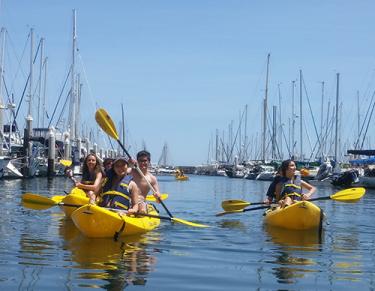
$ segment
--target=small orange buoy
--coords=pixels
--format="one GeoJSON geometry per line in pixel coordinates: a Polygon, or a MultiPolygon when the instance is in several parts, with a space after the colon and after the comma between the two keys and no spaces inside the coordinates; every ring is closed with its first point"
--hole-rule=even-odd
{"type": "Polygon", "coordinates": [[[305,168],[302,168],[300,171],[301,175],[305,177],[309,175],[309,170],[305,168]]]}

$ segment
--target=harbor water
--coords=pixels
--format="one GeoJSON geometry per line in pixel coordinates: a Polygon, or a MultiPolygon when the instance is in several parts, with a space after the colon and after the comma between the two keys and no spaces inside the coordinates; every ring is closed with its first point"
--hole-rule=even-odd
{"type": "MultiPolygon", "coordinates": [[[[70,190],[72,183],[68,178],[60,177],[51,179],[39,178],[20,180],[1,180],[0,206],[0,290],[82,290],[94,288],[106,290],[300,290],[375,290],[375,284],[375,190],[368,190],[362,200],[356,203],[345,203],[329,200],[315,202],[324,210],[326,217],[321,235],[313,231],[294,232],[266,228],[263,223],[262,210],[216,217],[214,213],[221,212],[221,201],[227,199],[241,199],[253,202],[263,201],[269,182],[191,175],[189,181],[180,182],[169,176],[158,176],[161,192],[170,194],[165,204],[175,217],[190,221],[208,224],[210,228],[195,228],[163,221],[157,229],[141,236],[121,238],[117,241],[110,239],[89,239],[82,236],[71,221],[66,219],[57,206],[42,210],[35,210],[24,207],[21,202],[22,192],[32,192],[47,196],[60,195],[70,190]]],[[[340,190],[329,185],[317,185],[318,190],[315,196],[328,196],[340,190]]],[[[161,214],[166,214],[161,205],[157,205],[161,214]]]]}

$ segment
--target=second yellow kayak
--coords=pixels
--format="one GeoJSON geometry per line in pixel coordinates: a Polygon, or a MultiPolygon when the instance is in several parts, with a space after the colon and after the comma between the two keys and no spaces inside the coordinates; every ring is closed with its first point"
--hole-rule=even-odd
{"type": "Polygon", "coordinates": [[[319,207],[312,203],[308,201],[300,201],[284,208],[280,208],[272,209],[266,211],[264,220],[265,224],[278,227],[289,229],[298,230],[317,229],[321,229],[322,226],[323,212],[319,207]]]}
{"type": "Polygon", "coordinates": [[[64,197],[61,201],[63,203],[72,206],[66,206],[62,204],[60,207],[62,209],[65,214],[67,218],[70,218],[72,213],[78,208],[83,205],[85,205],[89,203],[89,199],[86,195],[86,194],[83,190],[76,187],[74,188],[73,188],[69,194],[64,197]],[[78,205],[75,208],[74,205],[78,205]]]}

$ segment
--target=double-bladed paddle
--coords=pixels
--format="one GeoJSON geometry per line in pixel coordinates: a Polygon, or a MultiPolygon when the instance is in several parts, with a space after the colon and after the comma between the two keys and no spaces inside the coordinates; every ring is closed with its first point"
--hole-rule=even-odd
{"type": "MultiPolygon", "coordinates": [[[[361,187],[354,188],[350,188],[339,191],[329,196],[313,198],[306,201],[332,200],[343,202],[350,203],[358,202],[356,201],[360,200],[365,193],[365,188],[361,187]]],[[[242,200],[227,200],[222,202],[223,209],[226,211],[218,213],[217,212],[216,216],[220,216],[228,214],[239,213],[255,210],[269,208],[269,205],[252,208],[244,208],[250,205],[266,204],[262,202],[253,203],[242,200]]]]}
{"type": "MultiPolygon", "coordinates": [[[[111,137],[116,140],[126,155],[127,155],[130,160],[132,158],[120,140],[116,128],[112,119],[106,111],[105,109],[101,108],[96,111],[95,118],[98,124],[103,131],[111,137]]],[[[197,227],[209,227],[206,225],[194,223],[181,219],[174,218],[173,216],[166,206],[162,200],[158,200],[168,214],[170,221],[176,222],[187,225],[197,227]]],[[[136,170],[146,181],[151,190],[155,193],[156,192],[154,188],[139,168],[136,163],[135,168],[136,170]]]]}
{"type": "Polygon", "coordinates": [[[234,199],[230,199],[232,200],[226,200],[222,201],[222,208],[226,211],[230,211],[239,210],[251,205],[262,205],[266,203],[264,202],[256,202],[254,203],[242,200],[234,199]]]}
{"type": "MultiPolygon", "coordinates": [[[[66,196],[67,195],[56,195],[49,198],[38,194],[30,193],[26,193],[22,195],[22,202],[28,203],[27,204],[27,206],[31,206],[28,204],[37,204],[45,206],[43,207],[37,207],[37,209],[46,209],[52,207],[52,206],[61,205],[62,201],[66,196]]],[[[151,202],[155,202],[156,198],[152,195],[147,195],[146,200],[151,202]]],[[[162,200],[166,200],[168,197],[168,193],[164,193],[160,195],[162,200]]],[[[81,205],[76,205],[79,206],[83,206],[81,205]]],[[[28,207],[31,208],[33,207],[28,207]]]]}

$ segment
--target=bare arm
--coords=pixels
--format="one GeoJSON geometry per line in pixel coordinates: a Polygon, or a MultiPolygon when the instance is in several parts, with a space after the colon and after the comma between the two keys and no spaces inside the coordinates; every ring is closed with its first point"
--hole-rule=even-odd
{"type": "Polygon", "coordinates": [[[275,187],[275,193],[276,201],[279,201],[281,198],[281,183],[277,183],[275,187]]]}
{"type": "Polygon", "coordinates": [[[99,192],[102,180],[102,173],[100,172],[99,171],[96,175],[96,177],[94,182],[92,185],[88,185],[80,183],[81,182],[76,183],[76,187],[77,187],[83,190],[90,191],[94,191],[95,193],[99,192]]]}
{"type": "Polygon", "coordinates": [[[138,198],[141,194],[141,192],[137,185],[134,181],[131,181],[129,184],[129,189],[131,201],[131,207],[129,210],[130,213],[133,213],[138,212],[138,202],[139,198],[138,198]]]}
{"type": "Polygon", "coordinates": [[[316,190],[316,189],[317,188],[312,185],[302,180],[301,183],[302,190],[303,189],[307,189],[308,191],[307,193],[303,194],[302,199],[304,200],[308,200],[311,196],[316,190]]]}
{"type": "Polygon", "coordinates": [[[153,194],[157,197],[160,198],[160,191],[158,183],[156,177],[150,174],[151,181],[150,182],[150,183],[155,191],[153,194]]]}

